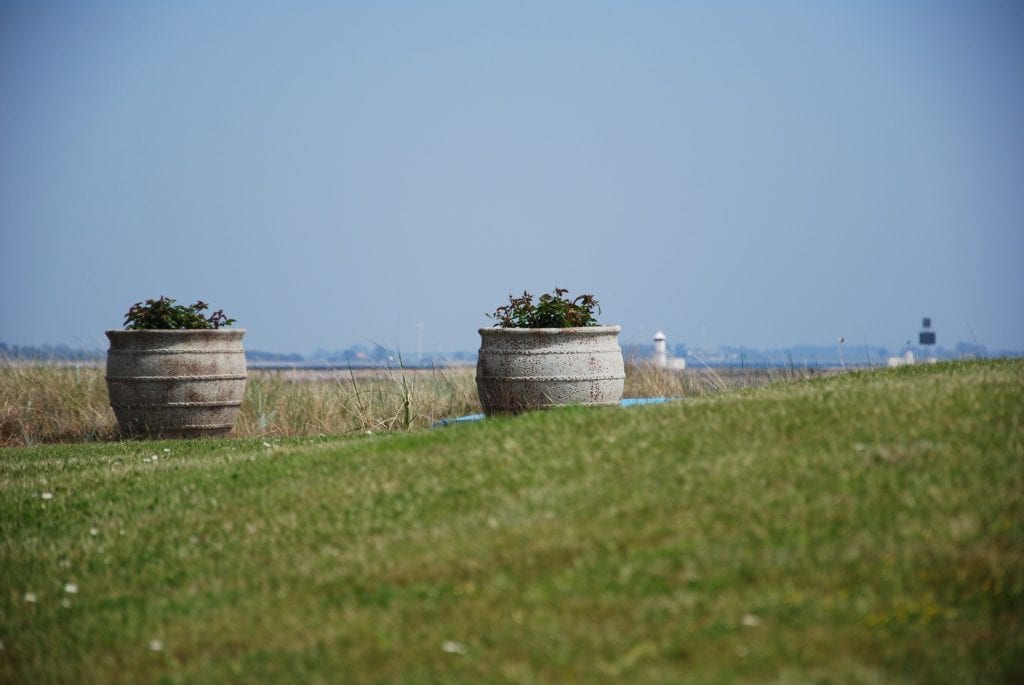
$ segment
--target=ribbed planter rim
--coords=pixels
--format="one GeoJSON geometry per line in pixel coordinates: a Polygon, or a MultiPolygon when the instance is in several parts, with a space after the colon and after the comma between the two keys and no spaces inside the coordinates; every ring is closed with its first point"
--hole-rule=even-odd
{"type": "Polygon", "coordinates": [[[141,335],[171,336],[185,334],[192,336],[199,334],[212,335],[212,336],[232,334],[242,334],[246,333],[246,328],[222,328],[220,329],[143,329],[139,330],[113,329],[105,331],[105,335],[109,338],[117,336],[141,335]]]}
{"type": "Polygon", "coordinates": [[[491,327],[477,329],[481,335],[499,333],[503,335],[555,335],[564,334],[568,332],[575,333],[587,333],[598,334],[617,333],[621,332],[621,326],[617,325],[609,325],[605,326],[568,327],[562,328],[517,328],[491,327]]]}

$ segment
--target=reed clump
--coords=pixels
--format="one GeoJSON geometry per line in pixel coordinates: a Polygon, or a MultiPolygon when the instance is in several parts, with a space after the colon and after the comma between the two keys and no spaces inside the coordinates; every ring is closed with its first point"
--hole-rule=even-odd
{"type": "MultiPolygon", "coordinates": [[[[313,435],[417,430],[429,427],[438,420],[479,412],[473,370],[467,368],[416,370],[398,368],[318,371],[276,371],[250,370],[243,406],[233,434],[238,437],[313,435]]],[[[54,362],[7,361],[0,363],[0,447],[29,446],[43,443],[108,441],[119,439],[118,425],[111,409],[102,365],[67,366],[54,362]]]]}
{"type": "Polygon", "coordinates": [[[797,381],[831,372],[811,368],[779,367],[748,368],[712,367],[708,366],[675,370],[665,369],[646,362],[627,362],[624,398],[650,397],[683,398],[703,397],[731,390],[769,385],[782,382],[797,381]]]}
{"type": "Polygon", "coordinates": [[[338,370],[323,372],[281,371],[250,371],[240,417],[234,432],[240,436],[282,436],[374,432],[406,431],[428,428],[437,421],[480,411],[472,372],[464,368],[416,370],[387,368],[368,370],[338,370]]]}
{"type": "Polygon", "coordinates": [[[106,385],[102,369],[90,364],[64,365],[58,363],[8,362],[0,361],[0,446],[29,446],[41,443],[66,442],[86,442],[112,440],[118,437],[117,423],[109,404],[106,385]]]}

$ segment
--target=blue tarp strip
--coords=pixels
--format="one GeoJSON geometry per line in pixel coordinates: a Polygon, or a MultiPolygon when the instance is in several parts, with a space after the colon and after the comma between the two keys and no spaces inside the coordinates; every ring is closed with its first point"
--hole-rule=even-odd
{"type": "MultiPolygon", "coordinates": [[[[621,400],[621,406],[628,407],[642,405],[665,403],[679,398],[655,397],[657,398],[630,398],[621,400]]],[[[451,419],[443,419],[434,423],[433,427],[440,427],[450,425],[454,423],[477,421],[485,418],[485,414],[478,413],[451,419]]]]}

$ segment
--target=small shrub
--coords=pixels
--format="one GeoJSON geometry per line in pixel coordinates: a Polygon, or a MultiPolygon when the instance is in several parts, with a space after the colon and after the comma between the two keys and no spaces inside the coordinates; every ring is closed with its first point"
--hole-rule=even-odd
{"type": "Polygon", "coordinates": [[[571,300],[565,297],[569,290],[555,287],[553,293],[541,295],[537,304],[533,304],[533,296],[525,291],[521,297],[509,296],[509,304],[497,308],[495,312],[486,316],[497,320],[494,326],[505,328],[563,328],[597,326],[598,323],[594,315],[595,310],[600,313],[598,301],[590,294],[580,295],[571,300]]]}
{"type": "Polygon", "coordinates": [[[127,330],[155,330],[217,329],[223,326],[229,326],[236,321],[227,317],[222,310],[217,310],[205,318],[202,313],[210,306],[201,300],[189,306],[177,305],[173,299],[162,296],[156,300],[150,299],[134,304],[125,315],[124,323],[127,330]]]}

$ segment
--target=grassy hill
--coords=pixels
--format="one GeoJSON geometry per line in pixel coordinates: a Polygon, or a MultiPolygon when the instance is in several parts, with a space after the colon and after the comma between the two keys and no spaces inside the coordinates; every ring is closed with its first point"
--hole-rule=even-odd
{"type": "Polygon", "coordinates": [[[1024,678],[1024,362],[996,361],[852,373],[655,406],[551,411],[409,434],[308,439],[130,442],[0,449],[0,682],[794,682],[1021,682],[1024,678]]]}

